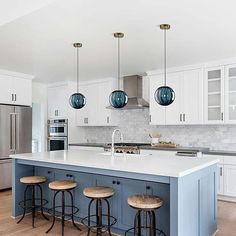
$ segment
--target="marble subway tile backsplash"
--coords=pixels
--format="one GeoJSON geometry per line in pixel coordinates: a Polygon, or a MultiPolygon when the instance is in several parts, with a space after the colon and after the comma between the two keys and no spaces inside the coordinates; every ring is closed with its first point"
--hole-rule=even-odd
{"type": "Polygon", "coordinates": [[[124,141],[129,142],[139,142],[150,143],[151,140],[148,134],[154,132],[159,132],[161,136],[160,140],[172,141],[182,146],[199,147],[208,147],[213,150],[223,150],[236,151],[236,125],[207,125],[163,126],[153,126],[149,125],[149,109],[143,109],[141,110],[122,110],[118,113],[120,124],[118,127],[82,127],[78,128],[79,136],[79,142],[111,142],[111,135],[114,129],[115,128],[119,128],[122,132],[124,137],[124,141]]]}

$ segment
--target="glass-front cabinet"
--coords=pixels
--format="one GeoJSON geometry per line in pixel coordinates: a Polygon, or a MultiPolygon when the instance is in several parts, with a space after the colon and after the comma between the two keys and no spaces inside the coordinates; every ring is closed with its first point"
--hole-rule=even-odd
{"type": "Polygon", "coordinates": [[[205,78],[205,87],[206,91],[205,92],[206,96],[205,101],[205,122],[214,124],[219,123],[223,123],[224,121],[224,67],[215,67],[211,68],[207,68],[205,72],[206,73],[205,78]]]}
{"type": "Polygon", "coordinates": [[[229,123],[235,123],[236,121],[236,64],[228,66],[225,67],[225,104],[226,118],[226,122],[229,123]]]}

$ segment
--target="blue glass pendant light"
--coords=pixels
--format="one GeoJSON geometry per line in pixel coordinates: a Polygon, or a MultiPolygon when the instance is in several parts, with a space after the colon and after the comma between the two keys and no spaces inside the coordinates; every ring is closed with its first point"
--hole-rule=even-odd
{"type": "Polygon", "coordinates": [[[114,32],[114,37],[118,39],[118,90],[113,91],[110,95],[109,100],[110,103],[112,107],[117,108],[122,108],[126,105],[128,101],[128,97],[126,93],[124,91],[120,90],[120,38],[123,38],[124,36],[124,34],[119,32],[115,33],[114,32]]]}
{"type": "Polygon", "coordinates": [[[77,87],[77,92],[71,95],[69,101],[71,107],[75,109],[80,109],[84,107],[86,103],[86,101],[85,96],[81,93],[79,93],[79,48],[83,47],[81,43],[74,43],[73,45],[76,49],[76,69],[77,87]]]}
{"type": "Polygon", "coordinates": [[[166,30],[168,30],[170,29],[170,25],[168,24],[161,24],[160,27],[161,30],[164,30],[164,86],[159,87],[155,92],[154,97],[156,101],[159,105],[166,106],[172,104],[175,99],[175,94],[174,90],[170,87],[166,85],[166,79],[167,75],[166,68],[166,30]]]}

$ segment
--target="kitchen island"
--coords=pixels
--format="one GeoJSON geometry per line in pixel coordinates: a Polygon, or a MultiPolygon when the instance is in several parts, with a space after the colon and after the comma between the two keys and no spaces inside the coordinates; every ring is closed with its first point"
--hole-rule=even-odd
{"type": "Polygon", "coordinates": [[[116,217],[118,221],[113,230],[119,232],[132,227],[134,215],[135,211],[128,206],[127,201],[128,196],[134,194],[154,194],[159,196],[163,199],[164,204],[157,212],[157,226],[165,231],[168,236],[210,236],[214,234],[217,229],[217,221],[216,176],[218,159],[212,160],[212,158],[196,158],[171,156],[171,157],[152,155],[119,155],[112,157],[106,153],[98,153],[95,151],[87,151],[69,150],[67,151],[57,151],[40,153],[12,155],[13,161],[13,195],[12,216],[16,217],[22,214],[22,209],[18,206],[18,202],[22,200],[24,188],[19,181],[22,176],[33,175],[42,175],[47,177],[47,183],[43,185],[44,197],[49,201],[48,208],[50,207],[52,200],[52,192],[48,188],[48,182],[60,179],[73,179],[78,183],[78,187],[74,192],[76,205],[80,208],[77,218],[83,218],[87,213],[88,200],[82,194],[84,188],[90,186],[97,185],[110,186],[114,188],[116,193],[110,200],[111,204],[111,214],[116,217]]]}

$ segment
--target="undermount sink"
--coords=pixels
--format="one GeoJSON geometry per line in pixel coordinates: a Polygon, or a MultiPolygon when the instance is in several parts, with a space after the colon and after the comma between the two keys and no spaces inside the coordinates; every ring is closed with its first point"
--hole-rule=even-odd
{"type": "MultiPolygon", "coordinates": [[[[149,156],[151,154],[136,154],[122,153],[116,153],[115,152],[114,157],[130,157],[137,158],[149,156]]],[[[102,152],[104,153],[99,153],[99,155],[108,156],[112,157],[111,156],[111,152],[102,152]]]]}

